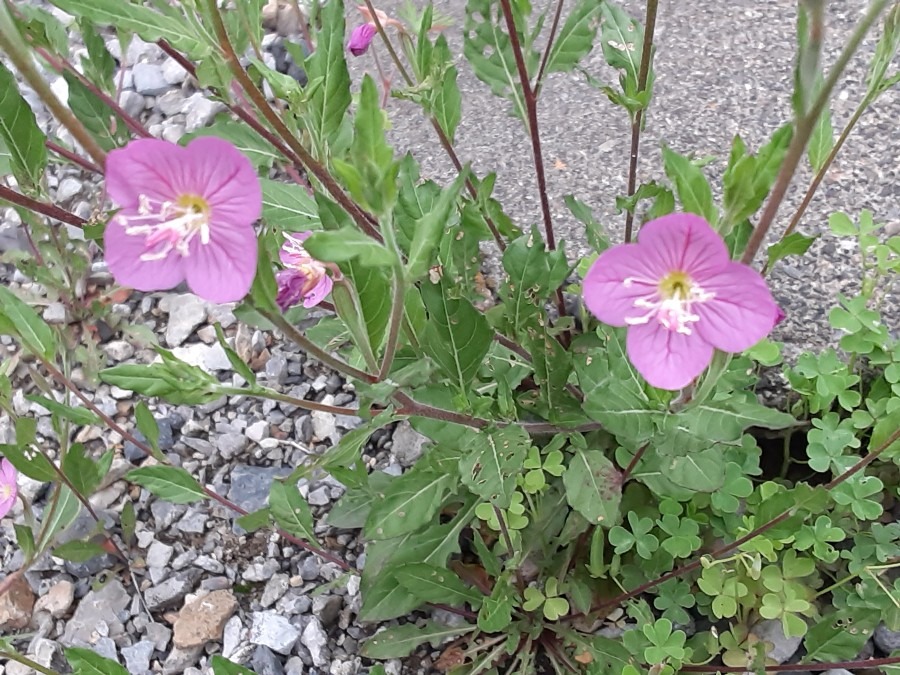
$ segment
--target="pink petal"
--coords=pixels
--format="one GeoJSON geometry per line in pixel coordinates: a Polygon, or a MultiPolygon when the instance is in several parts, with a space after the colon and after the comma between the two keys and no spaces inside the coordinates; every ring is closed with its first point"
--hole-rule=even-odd
{"type": "Polygon", "coordinates": [[[216,137],[205,136],[194,139],[184,149],[187,156],[174,183],[183,192],[202,196],[211,206],[211,220],[213,228],[223,221],[237,225],[248,225],[257,220],[261,214],[262,198],[260,182],[251,162],[229,142],[216,137]]]}
{"type": "Polygon", "coordinates": [[[303,306],[309,308],[317,305],[331,292],[333,285],[333,281],[328,275],[323,275],[317,284],[304,299],[303,306]]]}
{"type": "Polygon", "coordinates": [[[113,150],[107,154],[105,172],[106,190],[109,197],[117,204],[124,207],[136,207],[138,203],[138,196],[142,194],[159,201],[173,200],[179,192],[181,173],[188,154],[185,149],[172,143],[156,139],[147,138],[130,142],[124,148],[113,150]]]}
{"type": "Polygon", "coordinates": [[[209,244],[202,245],[197,237],[191,243],[189,256],[183,260],[188,285],[195,294],[211,302],[220,303],[239,301],[248,293],[255,276],[257,265],[257,239],[252,227],[218,227],[214,223],[211,227],[209,244]]]}
{"type": "Polygon", "coordinates": [[[347,47],[353,56],[359,56],[365,53],[377,32],[376,27],[371,23],[366,23],[356,27],[353,31],[349,39],[347,47]]]}
{"type": "MultiPolygon", "coordinates": [[[[118,284],[142,291],[154,291],[171,289],[183,281],[185,277],[181,256],[174,252],[163,259],[151,261],[143,261],[139,258],[147,252],[144,235],[128,235],[114,217],[107,225],[104,235],[104,256],[110,272],[118,284]]],[[[137,215],[133,209],[123,209],[120,213],[127,216],[137,215]]]]}
{"type": "Polygon", "coordinates": [[[722,269],[731,260],[726,247],[718,233],[702,218],[694,214],[676,213],[667,215],[646,223],[640,230],[638,236],[638,243],[645,255],[652,255],[666,272],[679,271],[685,272],[693,277],[712,274],[722,269]]]}
{"type": "Polygon", "coordinates": [[[731,262],[721,272],[706,278],[695,278],[705,291],[715,293],[715,297],[707,302],[694,304],[693,308],[700,319],[694,326],[697,333],[706,341],[718,349],[729,352],[740,352],[752,346],[771,332],[779,317],[780,310],[761,275],[750,267],[739,263],[731,262]]]}
{"type": "Polygon", "coordinates": [[[586,274],[583,284],[583,294],[586,305],[593,315],[603,322],[615,326],[625,326],[625,318],[641,316],[645,311],[634,307],[634,301],[641,297],[654,294],[658,282],[669,270],[661,266],[656,256],[648,255],[644,247],[634,244],[623,244],[611,248],[602,253],[586,274]],[[627,278],[647,280],[647,282],[634,282],[627,288],[624,283],[627,278]]]}
{"type": "Polygon", "coordinates": [[[656,388],[670,390],[679,390],[691,383],[706,367],[712,358],[713,348],[696,334],[685,335],[668,330],[656,321],[652,319],[650,322],[629,327],[626,341],[626,348],[630,361],[647,382],[656,388]]]}

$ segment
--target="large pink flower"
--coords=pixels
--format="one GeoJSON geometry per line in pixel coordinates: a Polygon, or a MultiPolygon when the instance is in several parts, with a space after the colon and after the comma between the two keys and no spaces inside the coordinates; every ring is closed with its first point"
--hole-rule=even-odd
{"type": "Polygon", "coordinates": [[[0,518],[5,517],[11,510],[17,498],[17,484],[18,472],[8,460],[4,458],[0,462],[0,518]]]}
{"type": "Polygon", "coordinates": [[[280,252],[280,259],[285,268],[277,273],[278,292],[276,301],[282,311],[301,302],[307,308],[317,305],[332,291],[333,283],[324,264],[310,256],[303,246],[303,242],[311,235],[311,230],[297,235],[285,234],[285,241],[280,252]]]}
{"type": "Polygon", "coordinates": [[[213,137],[200,137],[183,147],[157,139],[140,139],[109,153],[106,162],[106,188],[108,196],[122,208],[107,225],[104,238],[106,261],[117,283],[143,291],[167,290],[186,280],[193,293],[213,302],[239,301],[249,290],[255,275],[257,260],[257,242],[253,224],[260,216],[262,200],[260,183],[250,161],[227,141],[213,137]]]}
{"type": "Polygon", "coordinates": [[[628,326],[626,345],[628,355],[635,367],[650,384],[661,389],[676,390],[685,387],[705,369],[716,349],[728,352],[740,352],[752,346],[770,332],[780,315],[780,311],[760,274],[749,267],[732,261],[721,238],[705,220],[692,214],[672,214],[647,223],[641,228],[637,243],[615,246],[602,253],[586,275],[583,292],[586,306],[599,320],[614,326],[628,326]]]}

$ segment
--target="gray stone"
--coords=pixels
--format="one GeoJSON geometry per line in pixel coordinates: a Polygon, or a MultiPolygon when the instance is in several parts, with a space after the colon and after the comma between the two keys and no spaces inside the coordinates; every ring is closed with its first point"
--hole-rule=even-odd
{"type": "Polygon", "coordinates": [[[326,667],[329,663],[330,653],[327,647],[328,643],[328,637],[317,617],[313,616],[304,629],[300,639],[302,644],[308,649],[313,662],[316,667],[326,667]]]}
{"type": "Polygon", "coordinates": [[[169,56],[161,65],[163,77],[169,84],[174,85],[180,84],[186,80],[188,76],[187,71],[176,61],[169,56]]]}
{"type": "Polygon", "coordinates": [[[249,634],[249,640],[251,644],[265,646],[274,651],[284,655],[290,654],[300,635],[300,631],[286,618],[273,611],[254,612],[252,616],[252,622],[249,634]]]}
{"type": "Polygon", "coordinates": [[[90,644],[99,625],[106,622],[108,637],[116,637],[124,633],[122,616],[132,599],[120,581],[113,579],[98,590],[89,591],[81,600],[73,615],[69,620],[60,641],[64,646],[75,646],[79,644],[90,644]]]}
{"type": "Polygon", "coordinates": [[[786,637],[780,620],[763,620],[752,627],[751,634],[771,645],[767,650],[767,655],[778,664],[784,663],[796,652],[800,645],[803,637],[786,637]]]}
{"type": "Polygon", "coordinates": [[[286,615],[302,615],[307,613],[311,607],[311,601],[307,594],[297,589],[292,589],[277,601],[276,608],[279,613],[286,615]]]}
{"type": "Polygon", "coordinates": [[[177,573],[161,583],[152,587],[145,591],[144,598],[149,610],[154,611],[171,608],[179,604],[189,592],[193,590],[201,574],[200,570],[191,568],[177,573]]]}
{"type": "Polygon", "coordinates": [[[205,371],[211,373],[224,370],[231,370],[231,365],[224,350],[220,344],[208,345],[201,343],[197,343],[181,347],[176,348],[172,350],[175,356],[191,365],[199,367],[205,371]]]}
{"type": "Polygon", "coordinates": [[[163,665],[162,675],[181,675],[189,667],[196,663],[204,647],[191,648],[189,649],[180,649],[176,647],[170,652],[163,665]]]}
{"type": "Polygon", "coordinates": [[[289,578],[287,574],[274,574],[267,582],[260,600],[261,606],[265,608],[269,607],[276,603],[285,593],[289,586],[289,578]]]}
{"type": "Polygon", "coordinates": [[[181,504],[174,504],[164,501],[153,501],[150,508],[156,525],[157,532],[167,529],[186,511],[186,506],[181,504]]]}
{"type": "Polygon", "coordinates": [[[876,629],[874,635],[874,641],[876,646],[884,652],[889,654],[895,650],[900,649],[900,632],[896,632],[888,629],[884,623],[880,623],[876,629]]]}
{"type": "Polygon", "coordinates": [[[284,357],[278,356],[274,356],[268,360],[265,367],[266,376],[271,383],[283,384],[288,374],[287,361],[284,357]]]}
{"type": "Polygon", "coordinates": [[[254,652],[250,664],[253,671],[256,675],[284,675],[284,669],[278,657],[269,649],[263,646],[258,646],[254,652]]]}
{"type": "Polygon", "coordinates": [[[340,596],[332,595],[320,595],[313,598],[312,607],[313,614],[319,619],[323,626],[330,627],[336,623],[339,617],[344,602],[340,596]]]}
{"type": "Polygon", "coordinates": [[[155,650],[154,642],[147,640],[142,640],[128,647],[122,648],[121,653],[125,660],[125,664],[128,671],[131,675],[145,675],[150,672],[150,662],[155,650]]]}
{"type": "Polygon", "coordinates": [[[191,534],[201,534],[205,531],[207,523],[209,519],[209,515],[203,508],[194,508],[188,510],[187,514],[177,523],[176,528],[182,532],[191,534]]]}
{"type": "Polygon", "coordinates": [[[849,671],[842,668],[838,668],[836,669],[829,669],[820,675],[854,675],[849,671]]]}
{"type": "Polygon", "coordinates": [[[41,637],[37,637],[32,646],[35,661],[44,666],[58,672],[63,672],[68,669],[66,660],[62,646],[57,642],[41,637]]]}
{"type": "Polygon", "coordinates": [[[168,91],[157,99],[155,109],[162,113],[168,117],[181,113],[185,106],[185,99],[180,90],[168,91]]]}
{"type": "Polygon", "coordinates": [[[242,622],[240,616],[236,615],[230,618],[226,624],[223,633],[223,640],[222,653],[225,658],[229,658],[233,656],[240,645],[244,631],[244,627],[242,622]]]}
{"type": "Polygon", "coordinates": [[[269,436],[269,423],[264,420],[260,420],[248,426],[245,432],[246,436],[252,441],[258,443],[269,436]]]}
{"type": "Polygon", "coordinates": [[[170,296],[168,324],[166,328],[165,337],[167,345],[171,348],[178,347],[194,332],[196,328],[207,319],[207,302],[192,294],[184,294],[175,296],[170,296]]]}
{"type": "Polygon", "coordinates": [[[256,582],[268,581],[280,568],[280,564],[275,560],[267,560],[262,563],[254,563],[248,566],[242,576],[245,581],[256,582]]]}
{"type": "Polygon", "coordinates": [[[146,105],[146,100],[144,96],[137,92],[132,90],[123,90],[120,96],[119,103],[123,110],[131,117],[138,118],[144,110],[146,105]]]}
{"type": "Polygon", "coordinates": [[[157,96],[169,90],[170,85],[165,79],[163,75],[162,69],[158,64],[144,63],[139,63],[134,66],[132,71],[134,87],[138,93],[147,96],[157,96]]]}
{"type": "Polygon", "coordinates": [[[322,486],[311,492],[309,494],[307,499],[310,505],[317,506],[324,506],[329,504],[331,500],[330,497],[330,491],[328,487],[322,486]]]}
{"type": "Polygon", "coordinates": [[[54,302],[49,304],[48,304],[43,313],[43,317],[46,322],[53,324],[60,324],[67,323],[67,312],[65,306],[60,302],[54,302]]]}
{"type": "Polygon", "coordinates": [[[216,442],[216,449],[219,455],[225,460],[229,460],[240,454],[247,448],[248,440],[245,435],[237,433],[227,433],[219,436],[216,442]]]}
{"type": "Polygon", "coordinates": [[[92,650],[99,654],[101,656],[117,663],[119,662],[116,644],[110,637],[99,637],[91,646],[92,650]]]}
{"type": "Polygon", "coordinates": [[[156,649],[160,651],[166,651],[172,636],[172,630],[163,624],[157,623],[149,623],[146,628],[146,636],[148,640],[152,641],[156,649]]]}
{"type": "Polygon", "coordinates": [[[312,581],[318,579],[321,573],[320,566],[318,559],[313,556],[308,556],[301,562],[299,571],[301,578],[305,581],[312,581]]]}
{"type": "Polygon", "coordinates": [[[410,467],[420,458],[423,452],[423,447],[429,441],[426,437],[414,430],[407,420],[405,420],[398,424],[393,433],[391,452],[400,464],[405,467],[410,467]]]}
{"type": "Polygon", "coordinates": [[[333,414],[320,411],[312,411],[310,414],[314,436],[320,440],[329,440],[337,433],[336,429],[335,418],[333,414]]]}
{"type": "Polygon", "coordinates": [[[128,360],[134,355],[135,351],[134,347],[128,342],[124,340],[115,340],[108,343],[103,346],[104,351],[110,359],[116,362],[122,362],[128,360]]]}
{"type": "MultiPolygon", "coordinates": [[[[161,135],[162,139],[174,143],[178,143],[185,134],[186,132],[184,126],[177,124],[167,124],[162,131],[161,135]]],[[[201,328],[198,332],[201,336],[204,329],[201,328]]],[[[213,342],[209,340],[203,340],[207,342],[213,342]]]]}
{"type": "Polygon", "coordinates": [[[60,202],[67,202],[77,195],[82,191],[83,185],[81,181],[71,177],[68,177],[61,180],[56,192],[56,200],[60,202]]]}
{"type": "Polygon", "coordinates": [[[261,467],[242,465],[238,465],[233,470],[230,477],[231,483],[228,494],[229,499],[248,511],[253,512],[266,506],[269,490],[274,479],[284,477],[290,474],[290,467],[261,467]]]}
{"type": "Polygon", "coordinates": [[[145,559],[148,567],[154,567],[163,568],[167,566],[173,555],[174,551],[174,547],[155,540],[148,549],[145,559]]]}
{"type": "Polygon", "coordinates": [[[216,114],[224,109],[224,106],[219,102],[211,100],[199,92],[189,97],[185,103],[184,110],[186,114],[185,128],[188,133],[195,131],[204,127],[211,123],[216,114]]]}

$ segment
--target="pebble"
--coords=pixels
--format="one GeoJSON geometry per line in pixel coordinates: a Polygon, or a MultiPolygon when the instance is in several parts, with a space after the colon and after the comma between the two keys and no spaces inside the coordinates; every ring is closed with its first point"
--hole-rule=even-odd
{"type": "Polygon", "coordinates": [[[243,465],[237,465],[230,474],[231,483],[228,494],[229,498],[247,511],[252,512],[260,509],[266,506],[269,492],[273,480],[287,476],[291,471],[289,467],[262,467],[243,465]]]}
{"type": "Polygon", "coordinates": [[[257,675],[284,675],[284,669],[279,658],[269,649],[263,646],[258,646],[255,650],[251,659],[251,665],[253,672],[257,675]]]}
{"type": "Polygon", "coordinates": [[[140,94],[147,96],[158,96],[169,90],[170,85],[166,80],[163,75],[162,69],[159,65],[151,63],[137,63],[132,70],[133,82],[135,90],[140,94]]]}
{"type": "Polygon", "coordinates": [[[141,640],[130,646],[122,648],[121,653],[124,658],[126,668],[131,675],[147,675],[151,672],[150,668],[150,664],[155,648],[154,642],[147,640],[141,640]]]}
{"type": "Polygon", "coordinates": [[[152,587],[145,591],[144,598],[148,608],[153,611],[171,608],[181,602],[184,598],[195,586],[201,574],[201,570],[189,569],[177,573],[159,584],[152,587]]]}
{"type": "Polygon", "coordinates": [[[158,110],[169,118],[182,112],[185,106],[185,99],[180,90],[171,90],[157,98],[155,109],[158,110]]]}
{"type": "Polygon", "coordinates": [[[167,566],[173,556],[174,550],[173,546],[158,541],[154,541],[149,548],[146,555],[145,560],[148,566],[152,568],[163,568],[167,566]]]}
{"type": "Polygon", "coordinates": [[[163,77],[169,85],[178,85],[182,83],[187,79],[188,75],[187,71],[176,61],[168,56],[161,66],[163,77]]]}
{"type": "Polygon", "coordinates": [[[60,202],[67,202],[80,193],[83,187],[82,181],[71,177],[68,177],[61,180],[56,192],[56,200],[60,202]]]}
{"type": "Polygon", "coordinates": [[[312,425],[313,433],[316,438],[320,440],[331,440],[337,433],[335,421],[335,417],[333,414],[320,411],[312,411],[310,414],[312,425]]]}
{"type": "Polygon", "coordinates": [[[173,648],[164,662],[162,671],[163,675],[182,675],[186,669],[196,663],[202,650],[202,647],[187,649],[180,649],[176,647],[173,648]]]}
{"type": "Polygon", "coordinates": [[[217,113],[224,110],[224,106],[219,102],[209,99],[203,94],[198,92],[190,97],[186,100],[183,108],[186,113],[185,130],[189,133],[200,129],[210,124],[217,113]]]}
{"type": "Polygon", "coordinates": [[[190,345],[173,349],[172,351],[175,356],[189,364],[196,366],[209,373],[231,369],[231,365],[225,352],[221,345],[217,343],[213,345],[207,345],[200,343],[190,344],[190,345]]]}
{"type": "Polygon", "coordinates": [[[114,340],[104,344],[103,349],[109,358],[115,362],[121,362],[126,361],[134,356],[135,350],[133,346],[128,342],[123,340],[114,340]]]}
{"type": "Polygon", "coordinates": [[[900,632],[889,630],[884,623],[880,623],[876,629],[874,635],[874,641],[876,646],[884,652],[889,654],[895,650],[900,649],[900,632]]]}
{"type": "Polygon", "coordinates": [[[130,90],[124,90],[121,94],[119,100],[120,107],[131,117],[138,118],[145,109],[146,101],[145,97],[136,91],[130,90]]]}
{"type": "Polygon", "coordinates": [[[423,453],[423,447],[428,442],[427,438],[412,428],[408,421],[405,420],[398,424],[393,433],[391,451],[398,462],[404,467],[410,467],[420,458],[423,453]]]}
{"type": "Polygon", "coordinates": [[[324,506],[329,504],[331,500],[330,497],[330,492],[327,487],[323,486],[309,493],[307,500],[311,506],[324,506]]]}
{"type": "Polygon", "coordinates": [[[120,618],[130,603],[130,595],[118,579],[113,579],[97,590],[91,590],[80,601],[73,615],[68,621],[63,634],[59,641],[66,646],[76,646],[80,644],[90,644],[95,633],[105,629],[105,637],[116,638],[124,633],[125,628],[120,618]]]}
{"type": "Polygon", "coordinates": [[[165,651],[172,637],[172,630],[162,624],[154,622],[147,625],[146,630],[146,635],[147,639],[153,642],[155,648],[160,651],[165,651]]]}
{"type": "Polygon", "coordinates": [[[262,563],[254,563],[248,566],[241,577],[246,581],[255,582],[268,581],[280,568],[279,562],[275,560],[267,560],[262,563]]]}
{"type": "Polygon", "coordinates": [[[798,649],[803,637],[786,637],[780,620],[763,620],[752,627],[751,633],[761,640],[768,642],[771,646],[767,652],[767,656],[779,664],[785,663],[798,649]]]}
{"type": "Polygon", "coordinates": [[[252,441],[258,443],[269,435],[269,423],[264,420],[260,420],[248,426],[245,432],[246,436],[252,441]]]}
{"type": "Polygon", "coordinates": [[[27,580],[22,576],[13,581],[5,593],[0,596],[0,634],[5,630],[18,630],[27,627],[31,619],[35,603],[35,597],[27,580]]]}
{"type": "Polygon", "coordinates": [[[317,617],[313,616],[303,631],[301,638],[301,642],[309,651],[315,666],[320,667],[328,666],[330,654],[327,648],[328,641],[328,637],[317,617]]]}
{"type": "Polygon", "coordinates": [[[263,612],[254,612],[252,616],[252,622],[249,634],[249,640],[251,644],[264,646],[274,651],[284,655],[290,654],[300,635],[300,631],[288,619],[273,611],[265,611],[263,612]]]}
{"type": "Polygon", "coordinates": [[[178,347],[207,319],[207,303],[196,295],[190,294],[170,295],[168,299],[169,315],[165,333],[166,344],[171,348],[178,347]]]}
{"type": "Polygon", "coordinates": [[[41,596],[37,601],[35,605],[35,612],[40,611],[48,611],[52,617],[56,619],[62,618],[70,609],[74,601],[75,586],[69,581],[65,579],[60,579],[53,584],[45,595],[41,596]]]}
{"type": "Polygon", "coordinates": [[[240,616],[236,615],[226,622],[223,632],[223,642],[222,653],[225,658],[229,658],[233,656],[240,645],[244,632],[244,627],[242,622],[240,616]]]}
{"type": "Polygon", "coordinates": [[[276,603],[285,593],[289,586],[289,578],[287,574],[274,574],[267,582],[260,600],[261,606],[265,608],[269,607],[276,603]]]}
{"type": "Polygon", "coordinates": [[[244,434],[236,433],[228,433],[218,436],[216,443],[216,449],[219,455],[225,460],[229,460],[242,453],[247,447],[248,443],[248,439],[244,434]]]}
{"type": "Polygon", "coordinates": [[[60,302],[54,302],[49,304],[48,304],[43,313],[43,317],[46,322],[53,324],[62,324],[67,323],[67,312],[65,306],[60,302]]]}
{"type": "Polygon", "coordinates": [[[225,625],[237,609],[238,605],[237,600],[230,590],[219,590],[197,598],[185,604],[174,624],[174,643],[177,648],[186,649],[204,646],[209,642],[222,640],[225,625]]]}

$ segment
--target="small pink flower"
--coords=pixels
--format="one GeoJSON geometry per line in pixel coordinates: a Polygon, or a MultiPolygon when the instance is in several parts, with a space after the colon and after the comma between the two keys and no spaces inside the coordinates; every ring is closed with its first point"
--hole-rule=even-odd
{"type": "Polygon", "coordinates": [[[17,484],[18,472],[8,460],[4,458],[0,462],[0,518],[5,517],[11,510],[17,498],[17,484]]]}
{"type": "Polygon", "coordinates": [[[280,252],[280,259],[285,268],[277,273],[278,292],[276,302],[283,311],[301,302],[307,308],[317,305],[330,293],[333,285],[332,279],[327,275],[327,269],[324,264],[309,255],[301,243],[313,233],[309,231],[297,235],[285,234],[285,241],[280,252]]]}
{"type": "Polygon", "coordinates": [[[732,261],[721,238],[705,220],[693,214],[672,214],[647,223],[641,228],[637,243],[616,246],[602,253],[585,276],[583,293],[587,307],[600,321],[615,326],[628,326],[626,345],[628,356],[637,370],[654,387],[676,391],[685,387],[707,367],[715,349],[730,352],[740,352],[752,346],[770,332],[781,314],[761,275],[750,267],[732,261]]]}
{"type": "Polygon", "coordinates": [[[353,31],[349,39],[347,47],[351,54],[355,56],[362,56],[367,50],[377,32],[376,26],[372,23],[366,23],[356,27],[353,31]]]}
{"type": "Polygon", "coordinates": [[[262,200],[260,184],[251,162],[227,141],[213,137],[199,137],[185,147],[155,139],[140,139],[109,153],[106,162],[106,192],[122,209],[108,223],[104,237],[106,262],[117,283],[143,291],[167,290],[186,280],[194,294],[212,302],[239,301],[249,290],[255,275],[257,260],[257,242],[253,224],[260,216],[262,200]]]}

